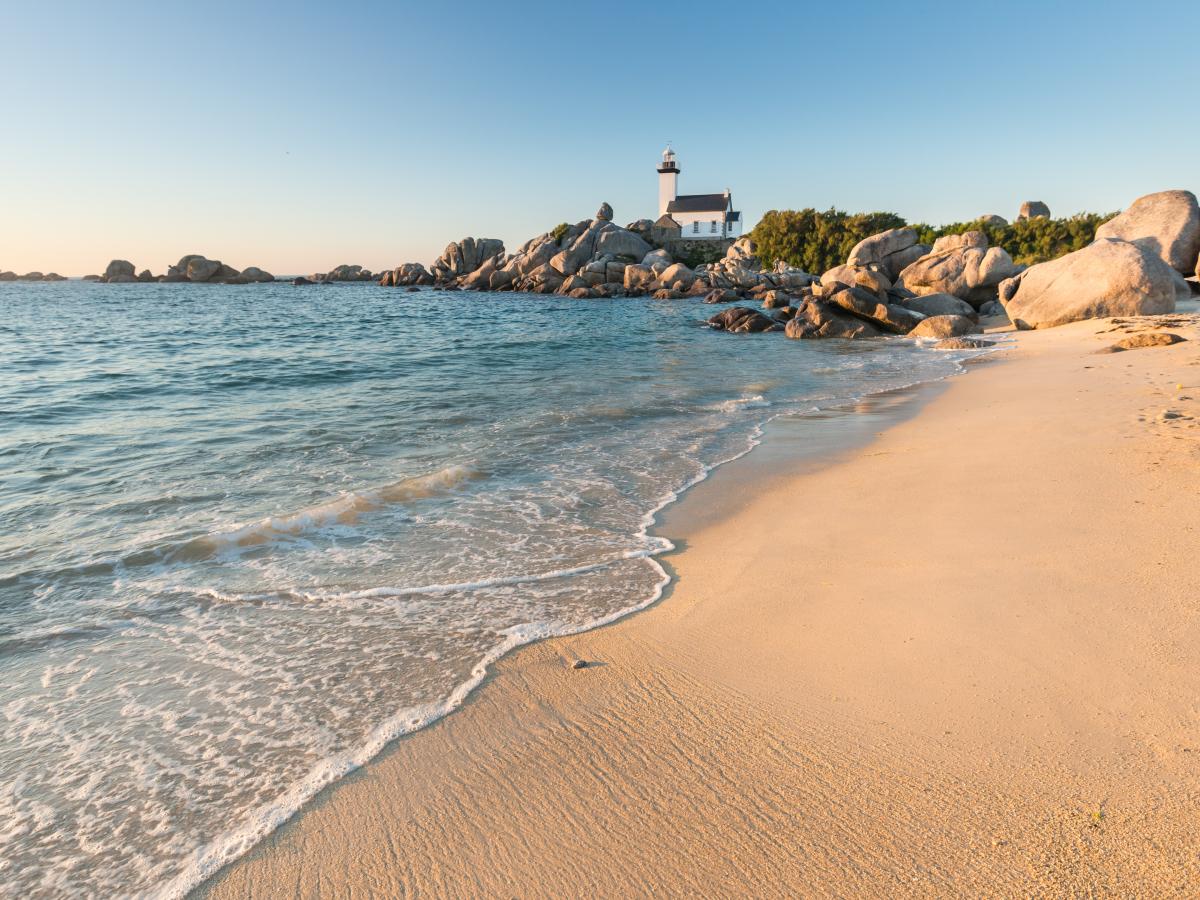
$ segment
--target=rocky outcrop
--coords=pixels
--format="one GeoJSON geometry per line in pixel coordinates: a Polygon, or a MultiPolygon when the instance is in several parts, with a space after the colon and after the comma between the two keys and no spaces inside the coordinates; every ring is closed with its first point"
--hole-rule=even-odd
{"type": "Polygon", "coordinates": [[[930,252],[930,248],[920,243],[915,229],[907,227],[888,230],[864,239],[852,249],[847,260],[847,266],[866,267],[873,264],[879,266],[886,277],[893,283],[905,268],[930,252]]]}
{"type": "Polygon", "coordinates": [[[730,246],[721,260],[699,267],[695,270],[697,277],[708,283],[711,288],[742,290],[743,291],[779,289],[798,291],[818,281],[815,276],[780,262],[771,270],[764,271],[761,260],[757,255],[755,244],[747,237],[743,237],[730,246]]]}
{"type": "Polygon", "coordinates": [[[980,332],[979,326],[969,318],[959,315],[936,315],[924,319],[911,330],[910,336],[916,338],[929,338],[942,339],[959,337],[980,332]]]}
{"type": "Polygon", "coordinates": [[[886,276],[878,263],[871,263],[866,265],[844,265],[835,267],[820,276],[820,295],[823,296],[835,290],[837,285],[856,286],[872,293],[882,302],[887,302],[889,292],[893,287],[891,279],[886,276]]]}
{"type": "Polygon", "coordinates": [[[954,315],[975,318],[982,313],[977,313],[974,307],[965,301],[952,295],[943,293],[936,293],[897,301],[900,305],[925,316],[931,316],[954,315]]]}
{"type": "Polygon", "coordinates": [[[1021,206],[1017,218],[1017,222],[1039,217],[1050,218],[1051,214],[1048,205],[1040,201],[1026,201],[1021,206]]]}
{"type": "Polygon", "coordinates": [[[606,222],[611,222],[613,218],[613,210],[610,204],[603,201],[595,216],[595,219],[606,222]]]}
{"type": "Polygon", "coordinates": [[[865,321],[880,330],[895,334],[905,334],[912,330],[921,320],[921,316],[901,306],[888,304],[882,301],[879,296],[859,286],[849,286],[837,283],[835,289],[826,291],[822,295],[821,300],[865,321]]]}
{"type": "Polygon", "coordinates": [[[218,260],[210,260],[201,256],[196,256],[187,259],[176,267],[182,271],[190,282],[199,283],[208,282],[220,272],[223,264],[218,260]]]}
{"type": "Polygon", "coordinates": [[[1170,190],[1140,197],[1125,211],[1099,227],[1096,232],[1096,240],[1115,239],[1132,242],[1158,255],[1170,266],[1185,276],[1195,273],[1200,253],[1200,206],[1194,193],[1184,190],[1170,190]]]}
{"type": "Polygon", "coordinates": [[[641,237],[634,233],[625,229],[615,226],[601,229],[596,242],[595,252],[601,254],[609,254],[615,258],[625,258],[630,262],[635,262],[643,259],[655,249],[641,237]]]}
{"type": "Polygon", "coordinates": [[[749,333],[766,331],[772,329],[775,325],[774,321],[756,310],[741,306],[734,306],[711,317],[707,322],[710,327],[717,330],[723,330],[735,333],[749,333]]]}
{"type": "Polygon", "coordinates": [[[85,280],[116,284],[123,283],[144,283],[157,282],[180,283],[184,282],[241,285],[274,281],[274,277],[260,268],[250,267],[242,272],[218,260],[210,260],[200,254],[189,254],[182,257],[176,264],[169,266],[166,275],[156,276],[147,268],[135,275],[133,263],[123,260],[113,260],[107,267],[103,276],[87,276],[85,280]]]}
{"type": "Polygon", "coordinates": [[[134,266],[131,262],[124,260],[112,260],[105,269],[104,277],[109,280],[121,275],[132,276],[136,275],[134,266]]]}
{"type": "Polygon", "coordinates": [[[19,275],[17,273],[8,271],[0,271],[0,282],[12,282],[16,281],[29,282],[55,282],[69,280],[55,272],[45,273],[38,271],[34,271],[19,275]]]}
{"type": "Polygon", "coordinates": [[[986,214],[978,218],[978,222],[983,225],[993,227],[1006,227],[1010,223],[1004,218],[995,214],[986,214]]]}
{"type": "Polygon", "coordinates": [[[503,254],[505,250],[503,242],[499,239],[466,237],[460,241],[449,244],[438,259],[431,265],[430,271],[436,281],[453,281],[459,277],[473,273],[487,260],[503,254]]]}
{"type": "Polygon", "coordinates": [[[380,283],[389,286],[431,285],[434,281],[433,276],[419,263],[405,263],[388,272],[384,273],[380,283]]]}
{"type": "Polygon", "coordinates": [[[1089,318],[1162,314],[1175,310],[1175,271],[1155,253],[1138,244],[1122,241],[1105,239],[1055,260],[1033,266],[1002,284],[999,293],[1000,300],[1013,324],[1020,329],[1046,328],[1089,318]]]}
{"type": "Polygon", "coordinates": [[[322,275],[318,280],[322,280],[326,282],[346,282],[369,281],[376,279],[371,271],[359,265],[344,264],[335,267],[322,275]]]}
{"type": "Polygon", "coordinates": [[[836,338],[852,339],[879,336],[883,333],[870,322],[846,312],[836,305],[813,298],[809,298],[797,308],[796,313],[786,324],[785,333],[787,337],[795,339],[836,338]]]}
{"type": "Polygon", "coordinates": [[[241,271],[241,277],[245,278],[249,283],[265,283],[275,281],[274,276],[270,273],[257,267],[251,266],[241,271]]]}
{"type": "Polygon", "coordinates": [[[918,295],[942,293],[953,295],[969,303],[977,309],[988,301],[996,299],[998,287],[1001,282],[1017,274],[1018,269],[1006,251],[999,247],[989,249],[986,235],[978,231],[970,231],[963,234],[946,236],[935,241],[932,251],[903,270],[898,280],[904,288],[918,295]]]}

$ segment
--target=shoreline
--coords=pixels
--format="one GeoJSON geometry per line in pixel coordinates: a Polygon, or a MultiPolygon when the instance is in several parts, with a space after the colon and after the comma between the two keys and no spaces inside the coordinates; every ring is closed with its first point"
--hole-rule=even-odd
{"type": "MultiPolygon", "coordinates": [[[[526,632],[496,648],[477,663],[470,679],[456,686],[444,700],[421,708],[403,710],[376,728],[361,749],[324,762],[321,769],[288,792],[300,796],[283,800],[259,812],[258,818],[246,827],[223,836],[220,842],[200,849],[203,854],[230,858],[201,879],[189,872],[164,887],[163,896],[179,895],[181,883],[193,885],[182,889],[182,896],[203,896],[214,881],[271,840],[273,836],[334,796],[341,784],[388,756],[398,742],[415,738],[467,706],[495,678],[495,665],[542,642],[562,640],[606,628],[657,607],[671,595],[676,581],[670,558],[683,550],[685,539],[668,535],[680,506],[720,476],[721,487],[704,495],[715,500],[732,499],[734,483],[758,492],[767,490],[769,481],[786,476],[768,471],[773,466],[788,464],[819,468],[869,442],[878,430],[911,417],[952,378],[967,374],[969,365],[999,359],[1003,344],[998,349],[957,361],[958,370],[932,379],[881,390],[806,411],[775,414],[746,435],[747,448],[709,465],[699,476],[664,497],[643,518],[643,534],[661,539],[668,548],[647,555],[663,579],[649,597],[572,631],[547,634],[526,632]],[[835,427],[810,427],[813,419],[835,419],[835,427]],[[314,779],[323,783],[314,789],[309,786],[314,779]],[[326,779],[325,773],[336,770],[340,773],[326,779]]],[[[698,526],[698,517],[730,516],[738,501],[721,509],[694,510],[707,501],[685,505],[683,535],[698,526]]],[[[192,864],[207,872],[212,864],[206,861],[192,864]]]]}
{"type": "MultiPolygon", "coordinates": [[[[935,584],[955,597],[930,599],[913,579],[908,533],[894,535],[888,520],[917,514],[931,532],[938,512],[1022,519],[1018,491],[985,484],[928,502],[929,510],[889,504],[889,492],[911,499],[911,484],[887,479],[889,469],[948,452],[936,444],[938,430],[1004,468],[996,447],[972,445],[970,425],[995,407],[1013,414],[1002,392],[1013,383],[1069,422],[1040,437],[1071,441],[1077,408],[1055,406],[1080,389],[1083,372],[1101,370],[1113,390],[1135,372],[1194,361],[1193,344],[1092,358],[1102,320],[1021,336],[1012,360],[954,380],[905,420],[843,456],[775,480],[748,492],[729,466],[670,508],[657,529],[686,535],[665,559],[677,573],[664,601],[598,630],[536,642],[506,656],[456,713],[394,744],[364,767],[327,789],[298,816],[194,892],[196,896],[258,896],[284,889],[311,895],[330,883],[383,892],[493,893],[501,889],[613,893],[667,884],[682,892],[707,886],[778,893],[780,884],[806,884],[819,895],[837,884],[855,894],[886,890],[917,895],[968,883],[1009,892],[1091,888],[1136,876],[1145,889],[1164,886],[1134,864],[1162,830],[1130,833],[1096,787],[1081,788],[1081,771],[1114,796],[1130,764],[1111,765],[1114,748],[1133,758],[1138,745],[1089,728],[1080,706],[1104,720],[1103,699],[1078,684],[1080,660],[1068,653],[1069,686],[1048,710],[1030,700],[1061,686],[1062,674],[1025,670],[1062,649],[1023,624],[1017,641],[969,589],[974,579],[1023,615],[1061,628],[1064,609],[1038,610],[1031,583],[943,524],[935,542],[948,559],[929,562],[935,584]],[[843,508],[824,529],[786,502],[817,497],[854,507],[863,474],[878,476],[877,522],[843,508]],[[856,518],[874,550],[867,567],[829,540],[856,518]],[[944,639],[915,656],[889,639],[916,624],[944,639]],[[874,567],[884,569],[913,606],[889,607],[871,578],[874,567]],[[724,492],[715,514],[684,523],[702,492],[724,492]],[[1050,806],[1008,786],[1039,779],[1050,806]],[[1053,721],[1046,734],[1028,726],[1028,718],[1053,721]],[[1078,862],[1094,843],[1108,856],[1078,862]],[[580,673],[569,670],[575,658],[597,662],[580,673]],[[779,561],[801,553],[795,572],[779,561]],[[786,599],[803,585],[804,604],[786,599]],[[567,844],[583,861],[562,858],[567,844]],[[1049,736],[1059,752],[1040,746],[1049,736]]],[[[1163,785],[1197,789],[1185,750],[1156,748],[1153,775],[1134,779],[1135,811],[1167,822],[1175,857],[1154,856],[1160,875],[1195,876],[1195,863],[1178,855],[1196,832],[1163,785]]],[[[1136,712],[1169,719],[1196,677],[1172,668],[1166,703],[1136,712]]],[[[1143,422],[1122,437],[1167,449],[1183,430],[1165,419],[1160,434],[1143,422]]],[[[1067,584],[1089,576],[1039,558],[1041,575],[1067,584]]],[[[1127,420],[1125,405],[1091,399],[1086,413],[1127,420]]],[[[1029,421],[1002,418],[994,440],[1029,433],[1029,421]]],[[[1102,433],[1093,469],[1122,449],[1102,433]]],[[[1103,644],[1107,608],[1084,631],[1103,644]]],[[[1019,529],[989,536],[993,544],[1021,543],[1019,529]]],[[[1198,517],[1175,502],[1171,508],[1186,530],[1198,517]]],[[[1183,564],[1185,587],[1198,582],[1195,566],[1183,564]]],[[[1097,654],[1110,665],[1119,645],[1097,654]]]]}

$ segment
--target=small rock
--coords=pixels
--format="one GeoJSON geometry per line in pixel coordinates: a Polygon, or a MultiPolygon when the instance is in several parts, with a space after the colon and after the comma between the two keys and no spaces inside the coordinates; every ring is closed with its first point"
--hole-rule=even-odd
{"type": "Polygon", "coordinates": [[[1128,350],[1151,347],[1166,346],[1187,340],[1179,335],[1167,332],[1150,332],[1136,334],[1121,340],[1114,344],[1096,351],[1101,354],[1122,352],[1128,350]]]}
{"type": "Polygon", "coordinates": [[[993,342],[977,338],[963,337],[953,337],[945,339],[939,341],[933,345],[932,349],[939,350],[953,350],[982,349],[994,346],[993,342]]]}
{"type": "Polygon", "coordinates": [[[581,659],[575,661],[572,665],[572,669],[577,670],[587,668],[588,664],[587,661],[581,659]]]}

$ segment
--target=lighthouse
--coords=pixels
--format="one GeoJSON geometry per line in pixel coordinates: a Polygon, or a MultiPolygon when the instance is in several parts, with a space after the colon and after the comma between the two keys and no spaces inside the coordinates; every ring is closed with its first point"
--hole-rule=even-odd
{"type": "Polygon", "coordinates": [[[659,180],[659,218],[654,224],[662,240],[693,240],[728,241],[737,239],[742,234],[742,217],[740,212],[733,209],[731,190],[727,189],[722,193],[690,195],[678,195],[678,179],[680,172],[675,152],[668,143],[657,169],[659,180]]]}
{"type": "Polygon", "coordinates": [[[659,206],[658,213],[660,217],[667,213],[669,204],[676,199],[679,170],[675,154],[669,143],[662,153],[662,160],[657,170],[659,174],[659,206]]]}

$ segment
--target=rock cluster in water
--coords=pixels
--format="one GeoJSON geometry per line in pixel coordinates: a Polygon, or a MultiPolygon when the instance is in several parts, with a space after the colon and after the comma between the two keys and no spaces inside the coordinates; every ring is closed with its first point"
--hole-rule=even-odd
{"type": "Polygon", "coordinates": [[[132,263],[126,260],[112,260],[107,266],[103,275],[89,275],[84,277],[85,281],[119,284],[124,283],[143,283],[162,282],[175,283],[248,284],[274,281],[274,276],[259,268],[252,266],[240,271],[217,260],[210,260],[199,254],[184,255],[176,264],[168,267],[166,274],[156,276],[147,268],[138,273],[132,263]]]}
{"type": "Polygon", "coordinates": [[[40,272],[35,271],[19,275],[16,272],[0,270],[0,282],[13,282],[17,281],[28,282],[54,282],[67,280],[66,277],[53,272],[44,274],[40,272]]]}

